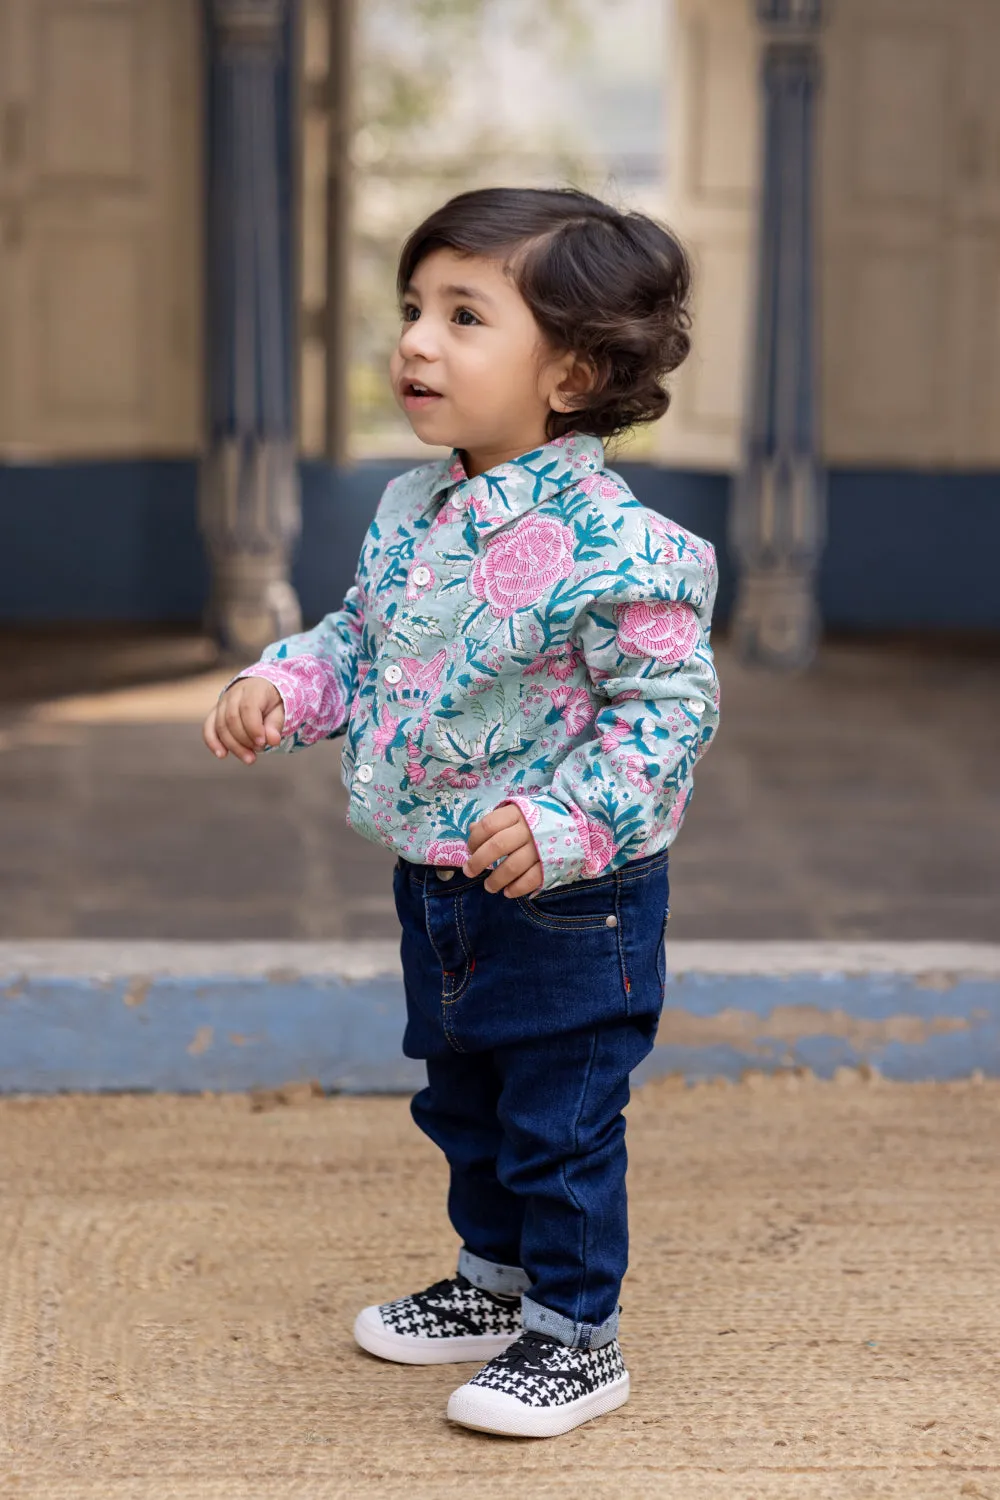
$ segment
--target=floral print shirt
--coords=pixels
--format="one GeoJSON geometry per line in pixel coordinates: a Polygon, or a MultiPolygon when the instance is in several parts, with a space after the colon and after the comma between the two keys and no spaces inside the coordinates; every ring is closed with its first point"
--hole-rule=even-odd
{"type": "Polygon", "coordinates": [[[278,689],[286,709],[281,749],[294,750],[343,734],[342,777],[350,795],[348,821],[360,834],[414,861],[458,867],[467,859],[469,826],[492,808],[509,802],[520,809],[539,849],[545,889],[595,875],[671,845],[691,797],[693,768],[718,726],[718,687],[708,635],[717,575],[712,546],[640,504],[605,463],[601,440],[574,432],[470,480],[458,455],[413,470],[388,484],[364,539],[354,584],[340,608],[311,630],[271,645],[243,675],[263,676],[278,689]]]}

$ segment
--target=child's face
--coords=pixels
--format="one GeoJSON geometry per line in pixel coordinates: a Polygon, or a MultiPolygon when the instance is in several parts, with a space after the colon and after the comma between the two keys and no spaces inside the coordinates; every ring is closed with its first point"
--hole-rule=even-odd
{"type": "Polygon", "coordinates": [[[549,409],[568,410],[566,382],[572,383],[576,361],[571,354],[553,358],[547,351],[532,313],[500,263],[439,248],[421,261],[404,296],[400,337],[390,365],[394,394],[418,437],[426,443],[461,449],[477,472],[543,444],[549,409]],[[425,387],[431,394],[422,394],[413,387],[425,387]]]}

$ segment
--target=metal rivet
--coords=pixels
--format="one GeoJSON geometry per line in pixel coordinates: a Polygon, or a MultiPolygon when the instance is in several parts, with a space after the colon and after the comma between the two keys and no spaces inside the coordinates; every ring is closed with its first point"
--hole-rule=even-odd
{"type": "Polygon", "coordinates": [[[447,881],[453,878],[456,872],[453,868],[438,868],[437,873],[439,879],[447,881]]]}
{"type": "Polygon", "coordinates": [[[616,915],[609,915],[605,920],[605,925],[610,928],[615,928],[618,924],[618,920],[616,915]]]}

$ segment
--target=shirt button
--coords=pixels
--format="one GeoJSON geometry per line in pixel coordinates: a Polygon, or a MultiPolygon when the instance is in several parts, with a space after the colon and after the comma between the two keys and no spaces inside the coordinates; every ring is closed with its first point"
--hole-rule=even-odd
{"type": "Polygon", "coordinates": [[[605,920],[606,927],[613,928],[618,925],[618,920],[616,915],[609,915],[605,920]]]}
{"type": "Polygon", "coordinates": [[[374,772],[372,766],[367,764],[363,764],[356,769],[356,778],[361,782],[367,784],[372,780],[374,772]]]}
{"type": "Polygon", "coordinates": [[[394,663],[386,667],[384,674],[384,680],[391,684],[396,684],[402,679],[403,673],[401,668],[398,664],[394,663]]]}
{"type": "Polygon", "coordinates": [[[438,868],[437,873],[439,879],[447,881],[453,878],[456,872],[453,868],[438,868]]]}
{"type": "Polygon", "coordinates": [[[428,568],[422,564],[413,569],[412,578],[413,582],[419,586],[425,585],[430,580],[430,572],[428,568]]]}
{"type": "Polygon", "coordinates": [[[450,499],[450,504],[454,509],[459,510],[463,509],[465,504],[463,497],[457,494],[450,499]]]}
{"type": "Polygon", "coordinates": [[[692,713],[699,714],[704,710],[705,705],[702,699],[692,698],[693,699],[684,700],[684,704],[692,713]]]}

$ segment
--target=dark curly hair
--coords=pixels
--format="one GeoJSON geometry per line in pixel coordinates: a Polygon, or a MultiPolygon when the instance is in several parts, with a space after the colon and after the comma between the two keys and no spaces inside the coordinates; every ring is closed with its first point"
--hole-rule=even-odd
{"type": "Polygon", "coordinates": [[[664,415],[671,399],[663,380],[689,353],[691,268],[686,252],[674,235],[642,213],[622,211],[576,189],[489,188],[459,194],[429,216],[410,234],[401,251],[397,281],[401,297],[421,261],[438,248],[503,261],[553,351],[571,351],[594,368],[595,382],[570,413],[550,412],[547,427],[550,441],[573,429],[606,439],[664,415]]]}

